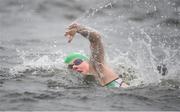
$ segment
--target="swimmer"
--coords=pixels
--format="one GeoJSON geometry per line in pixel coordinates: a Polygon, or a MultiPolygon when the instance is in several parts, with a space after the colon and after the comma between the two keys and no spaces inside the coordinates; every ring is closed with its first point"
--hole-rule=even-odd
{"type": "Polygon", "coordinates": [[[68,68],[80,73],[85,77],[89,76],[90,75],[94,76],[101,86],[111,87],[120,87],[127,88],[128,86],[110,67],[105,63],[104,54],[104,48],[101,40],[101,36],[100,33],[88,27],[82,25],[78,23],[73,23],[69,26],[68,27],[66,33],[65,31],[65,35],[68,39],[69,44],[73,39],[74,38],[76,33],[77,33],[88,39],[90,43],[90,47],[91,53],[90,59],[84,55],[83,55],[79,53],[70,53],[65,59],[64,61],[67,65],[68,63],[68,68]]]}

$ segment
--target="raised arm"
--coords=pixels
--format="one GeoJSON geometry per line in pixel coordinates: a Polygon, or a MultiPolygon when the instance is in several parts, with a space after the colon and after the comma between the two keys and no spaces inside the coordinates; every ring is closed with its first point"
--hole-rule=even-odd
{"type": "Polygon", "coordinates": [[[95,73],[96,72],[98,76],[98,78],[102,79],[103,77],[103,66],[105,62],[104,57],[104,50],[103,45],[101,39],[101,34],[96,31],[90,28],[77,24],[73,24],[69,26],[68,30],[65,35],[66,36],[69,38],[69,42],[71,42],[76,32],[80,34],[84,37],[89,40],[90,44],[91,52],[90,62],[89,62],[91,66],[95,73]]]}
{"type": "Polygon", "coordinates": [[[91,54],[90,60],[90,63],[93,68],[93,69],[97,74],[100,79],[104,78],[103,77],[103,66],[105,62],[104,55],[104,49],[101,39],[101,37],[100,33],[96,32],[98,31],[93,30],[90,28],[82,26],[80,26],[77,32],[78,33],[80,34],[89,40],[90,44],[91,54]]]}

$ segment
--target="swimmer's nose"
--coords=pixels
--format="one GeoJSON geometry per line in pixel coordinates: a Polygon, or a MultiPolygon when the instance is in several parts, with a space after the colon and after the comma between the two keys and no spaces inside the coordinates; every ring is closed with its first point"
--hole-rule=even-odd
{"type": "Polygon", "coordinates": [[[73,67],[73,70],[77,70],[78,68],[75,64],[73,67]]]}
{"type": "Polygon", "coordinates": [[[78,72],[81,73],[82,73],[82,70],[76,65],[74,65],[73,68],[73,70],[78,72]]]}

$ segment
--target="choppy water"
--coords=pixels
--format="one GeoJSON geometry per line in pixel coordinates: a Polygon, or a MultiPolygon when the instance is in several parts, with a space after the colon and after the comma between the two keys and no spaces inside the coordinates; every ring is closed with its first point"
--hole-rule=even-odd
{"type": "Polygon", "coordinates": [[[87,1],[89,0],[37,0],[0,0],[0,103],[0,111],[9,110],[86,110],[152,110],[180,110],[180,102],[180,15],[180,2],[176,0],[102,0],[97,1],[95,0],[87,1]],[[66,26],[74,20],[94,28],[102,33],[105,46],[107,63],[130,85],[130,89],[111,89],[100,87],[95,84],[88,84],[83,81],[80,75],[73,75],[68,72],[62,60],[66,54],[73,51],[78,51],[84,53],[89,54],[89,45],[88,41],[78,35],[71,44],[67,44],[67,40],[63,35],[66,26]],[[163,64],[167,70],[163,69],[166,72],[156,70],[158,66],[163,67],[163,64]]]}

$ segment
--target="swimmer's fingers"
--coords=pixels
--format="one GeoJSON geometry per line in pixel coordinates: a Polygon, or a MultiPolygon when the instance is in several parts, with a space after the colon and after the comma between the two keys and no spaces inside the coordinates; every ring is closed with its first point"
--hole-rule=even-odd
{"type": "Polygon", "coordinates": [[[70,36],[69,30],[65,32],[64,36],[67,37],[68,37],[68,34],[70,36]]]}
{"type": "Polygon", "coordinates": [[[73,37],[71,36],[69,36],[68,41],[69,44],[73,39],[73,37]]]}
{"type": "Polygon", "coordinates": [[[73,39],[74,38],[70,35],[66,33],[65,35],[68,39],[68,43],[70,43],[73,39]]]}
{"type": "Polygon", "coordinates": [[[83,26],[79,24],[80,23],[74,22],[66,28],[69,30],[73,29],[76,30],[77,33],[81,28],[83,26]]]}
{"type": "Polygon", "coordinates": [[[70,29],[72,30],[68,30],[65,32],[65,36],[69,35],[73,37],[74,37],[77,31],[76,29],[70,29]]]}
{"type": "Polygon", "coordinates": [[[81,26],[79,23],[75,22],[72,23],[72,24],[67,27],[67,30],[64,35],[65,36],[69,39],[68,42],[70,43],[73,39],[76,33],[77,33],[81,26]]]}
{"type": "Polygon", "coordinates": [[[76,30],[75,29],[71,29],[71,30],[66,31],[64,35],[68,38],[68,42],[70,43],[73,39],[76,33],[76,30]]]}
{"type": "Polygon", "coordinates": [[[70,29],[77,28],[80,24],[76,22],[71,23],[68,27],[68,29],[70,29]]]}

